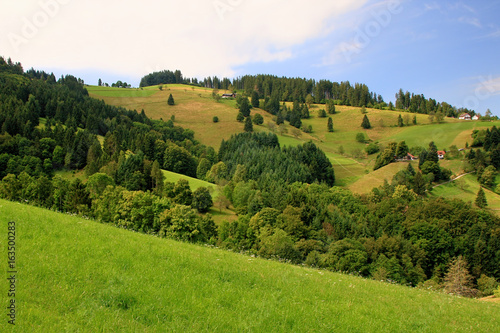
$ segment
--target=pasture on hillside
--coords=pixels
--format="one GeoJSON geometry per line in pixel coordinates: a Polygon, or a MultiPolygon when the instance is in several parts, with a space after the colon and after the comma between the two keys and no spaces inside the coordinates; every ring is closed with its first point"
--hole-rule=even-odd
{"type": "MultiPolygon", "coordinates": [[[[336,113],[323,118],[319,117],[319,112],[325,105],[312,104],[310,108],[310,118],[302,120],[303,126],[312,126],[312,133],[300,132],[286,122],[284,133],[276,133],[282,146],[295,146],[311,140],[327,154],[335,170],[337,185],[346,186],[358,193],[367,193],[375,186],[383,184],[384,179],[391,180],[395,172],[399,171],[401,167],[391,166],[373,175],[373,168],[376,154],[366,156],[364,150],[369,142],[379,142],[382,148],[390,142],[406,141],[409,147],[420,146],[426,148],[430,141],[434,141],[438,148],[446,151],[452,144],[462,149],[467,143],[472,144],[471,134],[474,129],[484,129],[495,125],[500,127],[500,122],[465,121],[452,118],[445,118],[443,123],[431,123],[428,115],[397,111],[381,110],[366,108],[366,114],[370,121],[372,128],[366,130],[360,127],[364,116],[361,112],[361,108],[348,106],[336,106],[336,113]],[[327,127],[328,117],[332,117],[334,132],[328,132],[327,127]],[[356,140],[357,133],[364,133],[367,142],[361,143],[356,140]],[[399,114],[407,125],[398,128],[397,123],[399,114]],[[417,125],[412,125],[413,117],[416,117],[417,125]]],[[[243,132],[244,125],[236,120],[236,101],[231,99],[217,102],[212,98],[212,89],[175,84],[163,85],[163,90],[159,90],[158,85],[139,89],[109,88],[91,86],[87,87],[91,96],[102,99],[109,104],[138,110],[144,109],[150,118],[167,120],[174,116],[175,124],[194,131],[196,140],[218,149],[222,140],[229,139],[232,134],[243,132]],[[176,105],[168,107],[167,100],[171,93],[174,97],[176,105]],[[219,118],[218,124],[211,121],[215,115],[219,118]]],[[[260,126],[254,125],[254,132],[271,132],[267,125],[273,122],[273,116],[261,109],[252,109],[251,114],[260,113],[264,118],[264,124],[260,126]]],[[[452,170],[454,174],[460,174],[460,166],[453,165],[452,170]]],[[[286,102],[287,107],[291,109],[292,103],[286,102]]]]}
{"type": "MultiPolygon", "coordinates": [[[[500,305],[479,300],[468,299],[325,271],[256,258],[209,247],[183,243],[134,232],[95,222],[26,205],[0,200],[0,225],[6,237],[7,221],[16,221],[16,326],[9,325],[5,316],[0,325],[0,331],[19,332],[60,332],[64,331],[105,332],[125,331],[132,332],[234,332],[241,331],[274,332],[494,332],[500,325],[500,305]]],[[[7,295],[8,283],[0,282],[0,293],[7,295]]],[[[6,272],[7,260],[1,265],[6,272]]],[[[7,248],[2,245],[4,256],[7,248]]]]}

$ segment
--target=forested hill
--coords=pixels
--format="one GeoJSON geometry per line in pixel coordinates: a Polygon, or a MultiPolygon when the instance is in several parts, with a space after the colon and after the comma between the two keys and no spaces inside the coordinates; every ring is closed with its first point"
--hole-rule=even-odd
{"type": "MultiPolygon", "coordinates": [[[[272,258],[404,284],[448,288],[456,263],[461,267],[458,273],[467,275],[467,281],[457,293],[467,296],[490,293],[500,277],[500,218],[462,201],[428,197],[426,191],[416,192],[411,181],[384,186],[365,196],[355,195],[347,190],[334,187],[334,171],[324,153],[310,142],[293,148],[279,146],[276,135],[261,133],[239,134],[222,143],[219,152],[196,141],[193,132],[174,125],[173,121],[151,120],[144,113],[110,106],[89,96],[81,80],[69,75],[56,80],[53,75],[33,70],[24,72],[21,65],[0,59],[0,197],[65,212],[75,213],[131,230],[187,241],[211,244],[268,258],[272,258]],[[216,226],[210,214],[204,214],[214,204],[209,189],[202,187],[192,192],[187,181],[182,179],[175,184],[165,181],[161,168],[216,183],[218,192],[215,204],[219,210],[230,208],[238,214],[234,222],[222,221],[216,226]],[[63,178],[59,170],[85,170],[85,180],[63,178]]],[[[468,160],[478,168],[484,165],[483,178],[498,164],[498,132],[493,129],[475,137],[483,137],[484,154],[478,146],[468,160]]],[[[416,175],[408,169],[408,179],[416,175]]]]}
{"type": "Polygon", "coordinates": [[[476,111],[463,108],[457,108],[446,102],[438,102],[432,98],[427,98],[422,94],[405,92],[401,89],[395,93],[396,100],[395,105],[391,102],[384,101],[383,97],[370,89],[366,84],[358,83],[352,84],[348,81],[334,82],[327,80],[321,80],[317,81],[312,79],[280,77],[271,75],[247,75],[233,79],[213,77],[207,77],[200,81],[198,79],[184,78],[180,70],[166,70],[148,74],[141,79],[140,87],[163,84],[180,83],[200,86],[213,89],[236,90],[242,91],[249,97],[256,92],[258,98],[266,100],[262,108],[275,115],[278,111],[275,106],[281,101],[292,102],[326,104],[330,102],[339,105],[395,110],[395,108],[407,110],[408,112],[435,115],[439,119],[446,116],[457,118],[463,111],[475,116],[476,111]]]}

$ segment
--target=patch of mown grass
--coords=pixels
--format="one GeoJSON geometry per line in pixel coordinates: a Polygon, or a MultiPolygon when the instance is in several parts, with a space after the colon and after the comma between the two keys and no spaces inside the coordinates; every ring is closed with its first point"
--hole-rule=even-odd
{"type": "MultiPolygon", "coordinates": [[[[137,332],[181,331],[186,332],[231,332],[244,331],[273,332],[315,332],[323,331],[346,332],[494,332],[500,325],[499,305],[373,281],[345,275],[250,257],[217,249],[167,240],[29,206],[0,200],[0,225],[5,237],[8,221],[16,221],[17,267],[16,301],[17,307],[16,327],[10,327],[5,318],[0,324],[0,330],[18,332],[59,332],[63,331],[108,332],[120,331],[137,332]]],[[[7,282],[1,282],[0,293],[7,295],[7,282]]],[[[6,272],[6,260],[1,265],[6,272]]],[[[2,246],[4,258],[6,247],[2,246]]]]}

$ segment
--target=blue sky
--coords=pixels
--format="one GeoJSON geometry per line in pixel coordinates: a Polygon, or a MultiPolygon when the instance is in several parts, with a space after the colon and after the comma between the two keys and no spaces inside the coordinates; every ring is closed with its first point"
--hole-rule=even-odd
{"type": "Polygon", "coordinates": [[[62,0],[26,0],[14,2],[3,1],[0,5],[0,54],[19,61],[27,68],[33,67],[53,72],[58,75],[69,73],[80,77],[90,84],[96,84],[98,77],[110,83],[122,80],[137,86],[141,77],[149,72],[166,69],[180,69],[185,76],[202,78],[209,75],[233,77],[248,74],[274,74],[280,76],[314,78],[365,83],[387,101],[394,101],[394,95],[400,88],[461,107],[472,108],[483,115],[487,108],[500,117],[500,68],[498,61],[500,46],[500,1],[338,0],[334,1],[316,0],[218,0],[164,1],[148,0],[141,2],[128,0],[88,1],[62,0]]]}

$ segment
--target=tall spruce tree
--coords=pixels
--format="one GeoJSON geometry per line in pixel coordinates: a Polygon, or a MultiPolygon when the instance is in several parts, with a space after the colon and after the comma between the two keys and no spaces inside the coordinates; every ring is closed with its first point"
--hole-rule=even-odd
{"type": "Polygon", "coordinates": [[[480,187],[475,200],[475,203],[478,207],[483,208],[487,207],[488,204],[486,198],[484,191],[482,187],[480,187]]]}
{"type": "Polygon", "coordinates": [[[363,120],[361,126],[362,128],[366,129],[370,129],[371,127],[371,125],[367,116],[368,115],[364,115],[363,120]]]}
{"type": "Polygon", "coordinates": [[[168,99],[167,104],[172,106],[173,105],[175,104],[174,98],[173,98],[172,94],[170,94],[168,99]]]}
{"type": "Polygon", "coordinates": [[[334,101],[330,99],[326,101],[326,107],[328,114],[334,114],[336,113],[334,101]]]}
{"type": "Polygon", "coordinates": [[[333,126],[333,122],[331,117],[328,118],[328,122],[327,126],[328,132],[332,132],[334,131],[333,126]]]}
{"type": "Polygon", "coordinates": [[[473,290],[473,278],[469,272],[467,268],[467,261],[460,255],[451,262],[449,269],[445,277],[444,288],[447,293],[451,293],[457,295],[467,297],[471,297],[475,296],[477,290],[473,290]]]}
{"type": "Polygon", "coordinates": [[[247,97],[243,97],[240,103],[239,111],[241,112],[244,117],[248,117],[250,116],[250,112],[251,106],[249,102],[247,97]]]}
{"type": "Polygon", "coordinates": [[[253,126],[252,122],[251,117],[247,117],[245,120],[244,131],[247,132],[253,132],[253,126]]]}
{"type": "Polygon", "coordinates": [[[403,127],[404,125],[403,120],[401,116],[401,114],[399,114],[398,119],[398,127],[403,127]]]}
{"type": "Polygon", "coordinates": [[[256,108],[259,108],[260,104],[259,97],[259,95],[257,91],[253,91],[251,99],[251,105],[256,108]]]}

